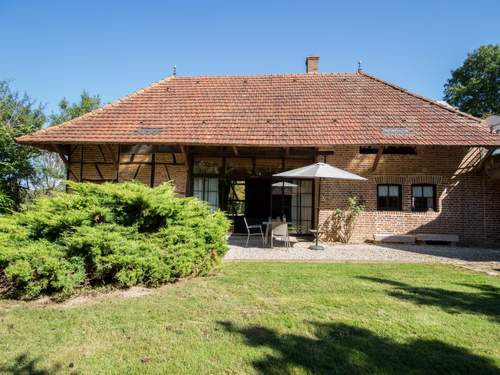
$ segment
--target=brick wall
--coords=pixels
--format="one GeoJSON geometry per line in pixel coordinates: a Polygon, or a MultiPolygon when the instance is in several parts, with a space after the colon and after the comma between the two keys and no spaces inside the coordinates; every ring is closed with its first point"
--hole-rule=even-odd
{"type": "Polygon", "coordinates": [[[458,234],[462,243],[471,244],[500,244],[500,181],[490,181],[484,176],[476,173],[473,167],[478,163],[478,150],[459,147],[435,147],[423,146],[417,148],[417,155],[382,155],[376,170],[372,171],[376,155],[361,155],[358,147],[334,147],[335,154],[327,158],[328,163],[361,175],[367,178],[366,182],[327,180],[322,180],[320,203],[320,225],[327,225],[329,219],[336,208],[345,208],[349,195],[356,194],[363,198],[365,205],[365,211],[358,219],[352,241],[359,242],[373,238],[373,233],[386,233],[403,234],[426,233],[458,234]],[[437,205],[437,212],[411,212],[411,184],[427,183],[436,185],[437,205]],[[377,211],[377,184],[398,184],[402,185],[402,211],[377,211]]]}

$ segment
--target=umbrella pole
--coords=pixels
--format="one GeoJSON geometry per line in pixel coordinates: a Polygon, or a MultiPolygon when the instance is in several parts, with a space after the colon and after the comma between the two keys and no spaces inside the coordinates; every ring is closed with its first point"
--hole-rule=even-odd
{"type": "Polygon", "coordinates": [[[320,209],[321,189],[321,178],[318,178],[317,180],[319,184],[318,191],[318,202],[316,212],[317,210],[316,221],[316,234],[315,245],[311,245],[308,249],[315,250],[324,250],[324,247],[318,244],[319,238],[319,219],[320,209]]]}

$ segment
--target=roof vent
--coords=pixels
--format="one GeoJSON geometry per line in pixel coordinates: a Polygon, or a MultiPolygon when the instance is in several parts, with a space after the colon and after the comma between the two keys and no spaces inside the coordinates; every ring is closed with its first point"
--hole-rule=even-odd
{"type": "Polygon", "coordinates": [[[134,130],[130,133],[133,135],[149,136],[147,135],[158,135],[161,133],[162,129],[163,128],[153,128],[141,127],[134,130]]]}
{"type": "Polygon", "coordinates": [[[414,134],[412,130],[405,127],[383,127],[382,130],[383,135],[390,136],[413,136],[414,134]]]}
{"type": "Polygon", "coordinates": [[[306,73],[318,73],[319,60],[319,56],[311,55],[306,58],[306,73]]]}

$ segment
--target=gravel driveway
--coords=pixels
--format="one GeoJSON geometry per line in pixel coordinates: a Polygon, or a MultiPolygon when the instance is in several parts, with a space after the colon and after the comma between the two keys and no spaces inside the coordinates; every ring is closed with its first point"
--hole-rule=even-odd
{"type": "Polygon", "coordinates": [[[326,250],[320,251],[308,250],[309,242],[295,242],[291,248],[280,247],[268,248],[257,247],[258,242],[255,238],[251,240],[250,246],[254,245],[255,247],[244,247],[246,237],[233,237],[229,239],[230,249],[225,257],[226,261],[240,260],[267,261],[308,261],[331,262],[392,262],[415,263],[445,263],[458,265],[470,269],[487,273],[491,275],[500,275],[500,249],[492,249],[465,247],[420,245],[378,244],[323,244],[326,250]]]}

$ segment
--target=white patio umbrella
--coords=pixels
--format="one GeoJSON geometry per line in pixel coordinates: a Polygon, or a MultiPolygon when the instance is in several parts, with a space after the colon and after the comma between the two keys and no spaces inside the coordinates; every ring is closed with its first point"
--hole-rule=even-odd
{"type": "MultiPolygon", "coordinates": [[[[310,165],[272,175],[276,177],[299,179],[313,179],[321,181],[321,178],[333,179],[365,181],[367,179],[357,175],[322,162],[318,162],[310,165]]],[[[316,244],[309,247],[310,249],[317,250],[325,250],[322,246],[318,245],[319,231],[318,233],[319,211],[319,204],[318,202],[316,222],[316,244]]],[[[321,197],[321,182],[319,185],[319,197],[321,197]]]]}
{"type": "Polygon", "coordinates": [[[299,185],[295,184],[289,182],[283,181],[281,182],[277,182],[272,184],[273,187],[288,187],[292,188],[299,187],[297,186],[299,185]]]}

